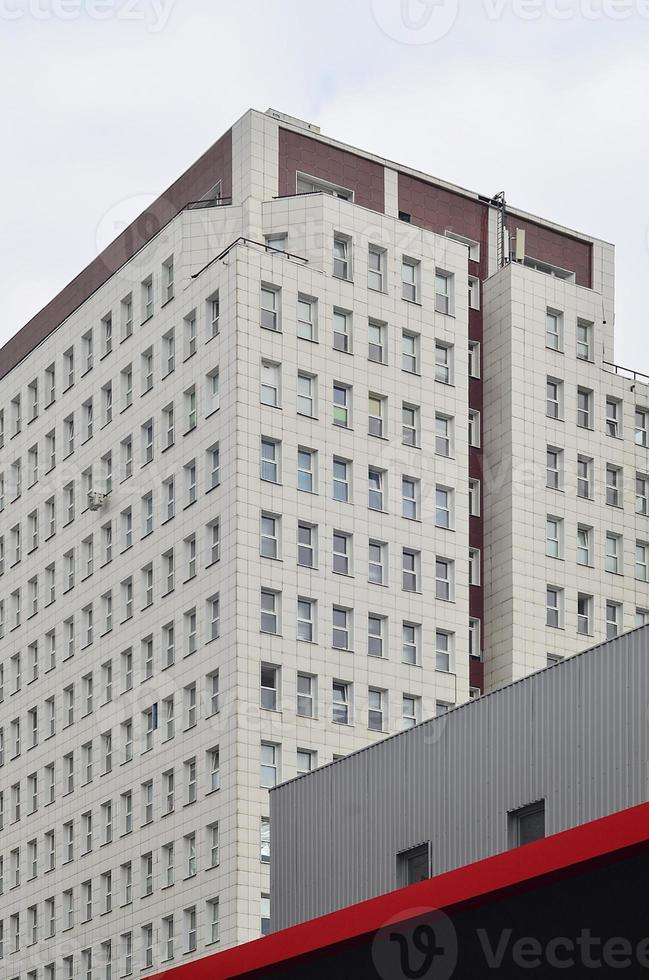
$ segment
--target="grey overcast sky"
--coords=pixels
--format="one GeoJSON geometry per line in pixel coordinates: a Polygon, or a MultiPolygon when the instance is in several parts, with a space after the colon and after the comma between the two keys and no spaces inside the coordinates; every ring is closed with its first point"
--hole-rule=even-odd
{"type": "Polygon", "coordinates": [[[0,310],[0,343],[9,338],[94,256],[117,231],[171,182],[248,107],[272,107],[319,124],[324,133],[489,195],[504,189],[511,204],[613,242],[617,251],[616,361],[649,373],[649,340],[645,300],[649,275],[649,183],[647,179],[649,82],[649,0],[326,0],[47,0],[0,0],[0,75],[3,87],[0,167],[2,303],[0,310]]]}

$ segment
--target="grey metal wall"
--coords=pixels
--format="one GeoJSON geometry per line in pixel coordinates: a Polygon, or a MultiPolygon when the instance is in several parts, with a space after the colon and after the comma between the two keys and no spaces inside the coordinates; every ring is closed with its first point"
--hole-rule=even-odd
{"type": "Polygon", "coordinates": [[[507,812],[542,798],[546,801],[546,834],[551,834],[649,799],[648,778],[649,626],[643,627],[449,712],[279,787],[271,792],[271,904],[273,929],[282,928],[398,887],[396,853],[430,839],[434,874],[507,850],[507,812]]]}

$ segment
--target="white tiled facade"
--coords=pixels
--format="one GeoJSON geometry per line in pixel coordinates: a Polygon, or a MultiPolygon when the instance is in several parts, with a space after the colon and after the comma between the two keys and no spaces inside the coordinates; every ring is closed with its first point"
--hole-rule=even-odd
{"type": "Polygon", "coordinates": [[[517,264],[495,268],[496,218],[489,210],[482,361],[485,403],[473,437],[484,453],[483,493],[472,506],[484,521],[484,555],[475,554],[470,586],[468,248],[463,244],[399,218],[398,169],[384,161],[385,214],[326,193],[278,196],[278,131],[300,125],[250,111],[232,129],[232,203],[182,211],[0,381],[2,509],[1,761],[2,976],[24,980],[92,980],[151,973],[257,936],[268,924],[267,787],[469,698],[469,593],[483,588],[486,685],[495,686],[592,644],[605,634],[606,599],[621,603],[619,629],[634,626],[637,609],[649,609],[649,585],[636,577],[636,542],[649,537],[635,506],[635,474],[649,471],[646,448],[635,445],[635,406],[649,403],[648,390],[602,367],[611,356],[612,287],[611,248],[593,241],[593,290],[517,264]],[[605,462],[624,467],[623,509],[605,505],[605,462]],[[624,576],[605,572],[605,530],[622,535],[624,576]],[[576,454],[593,458],[594,500],[576,497],[576,454]],[[563,487],[545,490],[546,446],[563,450],[563,487]],[[621,439],[605,435],[605,394],[623,400],[621,439]],[[592,430],[576,428],[576,387],[593,389],[592,430]],[[545,418],[547,377],[562,381],[562,422],[545,418]],[[577,566],[576,524],[592,526],[592,567],[577,566]],[[576,317],[592,323],[592,361],[576,357],[576,317]],[[562,519],[559,559],[545,558],[547,514],[562,519]],[[545,348],[547,309],[561,313],[561,353],[545,348]],[[546,627],[546,586],[562,589],[559,628],[546,627]],[[577,590],[593,596],[589,635],[577,633],[577,590]],[[91,510],[87,491],[101,495],[91,510]]]}

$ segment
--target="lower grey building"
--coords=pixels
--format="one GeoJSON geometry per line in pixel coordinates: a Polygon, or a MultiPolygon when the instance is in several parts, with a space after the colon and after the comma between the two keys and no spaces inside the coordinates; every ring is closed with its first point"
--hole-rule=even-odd
{"type": "Polygon", "coordinates": [[[642,627],[442,715],[277,787],[271,793],[272,856],[271,863],[271,903],[274,929],[280,929],[452,869],[648,800],[649,627],[642,627]]]}

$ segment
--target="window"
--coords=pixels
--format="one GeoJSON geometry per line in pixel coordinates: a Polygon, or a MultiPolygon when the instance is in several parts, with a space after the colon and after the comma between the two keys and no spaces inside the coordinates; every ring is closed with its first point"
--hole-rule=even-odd
{"type": "Polygon", "coordinates": [[[448,529],[452,526],[451,519],[452,490],[444,487],[436,486],[436,493],[435,522],[436,527],[448,529]]]}
{"type": "Polygon", "coordinates": [[[305,340],[312,341],[316,341],[316,311],[317,307],[316,300],[298,294],[297,311],[297,337],[305,340]]]}
{"type": "Polygon", "coordinates": [[[407,446],[414,447],[419,446],[419,417],[420,411],[418,406],[402,403],[402,443],[407,446]]]}
{"type": "Polygon", "coordinates": [[[352,623],[352,611],[344,607],[334,605],[332,611],[332,646],[336,649],[350,651],[352,646],[350,642],[352,623]]]}
{"type": "Polygon", "coordinates": [[[196,908],[193,906],[184,910],[185,947],[185,952],[195,952],[197,947],[197,925],[196,908]]]}
{"type": "Polygon", "coordinates": [[[419,591],[418,584],[419,575],[420,557],[419,552],[409,549],[402,549],[402,588],[404,591],[415,592],[419,591]]]}
{"type": "Polygon", "coordinates": [[[385,409],[386,401],[384,397],[378,395],[370,394],[368,398],[368,431],[371,436],[384,437],[384,431],[386,408],[385,409]]]}
{"type": "Polygon", "coordinates": [[[480,516],[480,481],[475,479],[469,479],[469,516],[480,516]]]}
{"type": "Polygon", "coordinates": [[[452,301],[453,277],[450,273],[436,270],[435,279],[435,308],[436,312],[447,314],[452,314],[452,301]]]}
{"type": "Polygon", "coordinates": [[[333,570],[335,573],[349,575],[351,544],[351,535],[338,531],[333,531],[333,570]]]}
{"type": "Polygon", "coordinates": [[[280,327],[279,316],[279,290],[273,287],[262,285],[261,290],[260,324],[264,328],[274,331],[279,331],[280,327]]]}
{"type": "Polygon", "coordinates": [[[558,351],[562,350],[562,314],[556,311],[548,309],[546,312],[546,347],[550,349],[558,351]]]}
{"type": "Polygon", "coordinates": [[[332,719],[333,723],[346,725],[350,723],[350,685],[346,683],[338,681],[334,681],[332,687],[332,719]]]}
{"type": "Polygon", "coordinates": [[[469,585],[477,586],[480,585],[480,549],[469,549],[469,585]]]}
{"type": "Polygon", "coordinates": [[[649,580],[648,575],[649,545],[643,542],[637,541],[635,552],[635,578],[639,581],[646,582],[649,580]]]}
{"type": "Polygon", "coordinates": [[[333,498],[341,502],[349,502],[349,493],[350,489],[349,482],[349,475],[351,464],[349,461],[334,457],[333,462],[333,498]]]}
{"type": "Polygon", "coordinates": [[[578,319],[577,323],[576,344],[576,350],[577,358],[584,360],[592,360],[592,343],[593,323],[578,319]]]}
{"type": "Polygon", "coordinates": [[[298,522],[298,549],[297,558],[298,564],[311,568],[315,567],[316,561],[316,550],[315,546],[316,530],[314,526],[303,522],[298,522]]]}
{"type": "Polygon", "coordinates": [[[335,350],[348,353],[351,351],[351,330],[352,316],[349,312],[334,308],[333,313],[333,346],[335,350]]]}
{"type": "Polygon", "coordinates": [[[404,257],[402,261],[402,269],[401,273],[402,283],[402,298],[410,302],[418,302],[419,261],[404,257]]]}
{"type": "Polygon", "coordinates": [[[333,383],[333,424],[342,427],[349,427],[350,423],[350,414],[351,390],[348,386],[335,382],[333,383]]]}
{"type": "Polygon", "coordinates": [[[562,525],[562,520],[555,517],[548,516],[546,519],[546,556],[553,558],[558,558],[562,557],[562,543],[561,539],[562,525]]]}
{"type": "Polygon", "coordinates": [[[453,593],[453,563],[449,560],[445,558],[436,558],[436,597],[442,600],[451,601],[453,593]]]}
{"type": "Polygon", "coordinates": [[[313,450],[298,447],[297,464],[297,484],[298,490],[314,493],[316,489],[315,482],[315,474],[316,452],[313,450]]]}
{"type": "Polygon", "coordinates": [[[414,664],[418,663],[419,638],[420,627],[414,623],[403,623],[402,630],[402,662],[408,664],[414,664]]]}
{"type": "Polygon", "coordinates": [[[435,380],[445,384],[452,384],[452,346],[436,341],[435,344],[435,380]]]}
{"type": "Polygon", "coordinates": [[[216,443],[206,450],[206,458],[208,474],[208,490],[214,489],[220,485],[220,448],[219,443],[216,443]]]}
{"type": "Polygon", "coordinates": [[[315,678],[308,674],[302,673],[298,673],[297,678],[297,712],[298,716],[311,718],[315,716],[315,678]]]}
{"type": "Polygon", "coordinates": [[[468,305],[469,309],[480,309],[480,284],[478,279],[473,277],[468,277],[468,305]]]}
{"type": "Polygon", "coordinates": [[[606,601],[606,639],[612,639],[620,634],[622,622],[622,605],[616,602],[606,601]]]}
{"type": "Polygon", "coordinates": [[[382,585],[386,584],[386,569],[385,571],[387,546],[384,542],[370,540],[368,554],[368,581],[373,584],[378,584],[382,585]]]}
{"type": "Polygon", "coordinates": [[[375,731],[385,731],[385,726],[384,719],[385,709],[386,693],[380,689],[372,688],[368,688],[368,729],[375,731]]]}
{"type": "Polygon", "coordinates": [[[481,443],[480,436],[480,414],[477,410],[469,409],[468,418],[468,438],[469,446],[479,448],[481,443]]]}
{"type": "Polygon", "coordinates": [[[611,506],[621,507],[622,503],[622,468],[608,464],[606,466],[606,503],[611,506]]]}
{"type": "Polygon", "coordinates": [[[406,730],[413,727],[418,723],[420,714],[420,699],[412,696],[404,694],[402,698],[402,729],[406,730]]]}
{"type": "Polygon", "coordinates": [[[153,352],[152,348],[149,348],[142,353],[141,358],[142,392],[144,394],[153,389],[153,352]]]}
{"type": "Polygon", "coordinates": [[[300,173],[296,174],[296,190],[298,194],[317,193],[325,193],[344,200],[353,200],[353,192],[350,190],[335,184],[322,180],[317,180],[300,173]]]}
{"type": "Polygon", "coordinates": [[[606,571],[616,574],[621,574],[622,570],[622,539],[621,535],[607,532],[605,546],[605,565],[606,571]]]}
{"type": "Polygon", "coordinates": [[[645,409],[635,408],[635,444],[642,447],[647,447],[648,441],[649,411],[645,409]]]}
{"type": "Polygon", "coordinates": [[[313,376],[302,373],[298,373],[297,380],[297,414],[313,418],[315,416],[316,389],[317,379],[313,376]]]}
{"type": "Polygon", "coordinates": [[[207,767],[209,778],[209,792],[214,792],[220,789],[220,751],[218,746],[207,751],[207,767]]]}
{"type": "Polygon", "coordinates": [[[469,378],[480,378],[480,345],[477,340],[469,340],[469,378]]]}
{"type": "Polygon", "coordinates": [[[414,520],[418,519],[419,513],[419,495],[420,481],[413,478],[404,476],[402,479],[402,516],[407,519],[414,520]]]}
{"type": "Polygon", "coordinates": [[[279,483],[279,443],[275,440],[263,437],[261,438],[261,479],[268,482],[279,483]]]}
{"type": "Polygon", "coordinates": [[[348,239],[341,236],[335,235],[333,243],[333,274],[335,277],[347,280],[351,279],[351,272],[350,253],[351,243],[348,239]]]}
{"type": "Polygon", "coordinates": [[[153,421],[149,419],[141,428],[142,454],[142,467],[153,461],[154,443],[154,430],[153,421]]]}
{"type": "Polygon", "coordinates": [[[261,893],[260,910],[260,931],[262,936],[268,935],[270,932],[271,919],[270,906],[270,895],[266,893],[261,893]]]}
{"type": "Polygon", "coordinates": [[[384,617],[370,613],[368,616],[368,631],[367,648],[369,656],[383,657],[384,653],[384,644],[385,622],[384,617]]]}
{"type": "Polygon", "coordinates": [[[640,515],[646,516],[649,512],[648,502],[649,480],[647,476],[636,474],[636,495],[635,512],[640,515]]]}
{"type": "Polygon", "coordinates": [[[510,812],[508,816],[508,830],[510,847],[522,846],[545,837],[545,801],[541,801],[510,812]]]}
{"type": "Polygon", "coordinates": [[[260,554],[264,557],[275,559],[279,558],[279,526],[280,518],[274,515],[266,514],[262,513],[261,518],[260,554]]]}
{"type": "Polygon", "coordinates": [[[219,331],[220,303],[219,293],[217,290],[207,301],[207,325],[208,339],[212,339],[218,335],[219,331]]]}
{"type": "Polygon", "coordinates": [[[403,852],[398,855],[398,867],[399,885],[404,886],[414,884],[427,879],[431,875],[429,851],[429,844],[423,844],[403,852]]]}
{"type": "Polygon", "coordinates": [[[435,453],[440,456],[451,457],[451,429],[452,421],[449,417],[436,413],[435,416],[435,453]]]}
{"type": "Polygon", "coordinates": [[[192,386],[184,392],[184,401],[186,433],[191,431],[197,426],[197,399],[195,386],[192,386]]]}
{"type": "Polygon", "coordinates": [[[577,390],[577,424],[579,427],[592,428],[592,410],[593,394],[592,390],[579,387],[577,390]]]}
{"type": "Polygon", "coordinates": [[[298,597],[297,604],[297,639],[309,642],[313,642],[315,629],[315,609],[316,605],[315,600],[301,597],[298,597]]]}
{"type": "Polygon", "coordinates": [[[368,322],[368,359],[376,363],[386,363],[386,343],[387,325],[380,321],[370,319],[368,322]]]}
{"type": "Polygon", "coordinates": [[[121,302],[120,306],[121,316],[121,325],[122,331],[121,340],[124,341],[128,339],[132,334],[133,330],[133,306],[132,295],[128,294],[121,302]]]}
{"type": "Polygon", "coordinates": [[[261,762],[260,785],[264,788],[270,788],[276,785],[278,781],[279,751],[279,747],[273,743],[261,742],[261,762]]]}
{"type": "Polygon", "coordinates": [[[470,657],[481,659],[481,628],[480,620],[476,618],[469,618],[469,653],[470,657]]]}
{"type": "Polygon", "coordinates": [[[556,449],[548,446],[546,454],[546,486],[551,489],[560,490],[562,487],[562,470],[563,454],[562,450],[556,449]]]}
{"type": "Polygon", "coordinates": [[[197,325],[196,312],[193,311],[183,318],[183,357],[185,361],[192,357],[196,353],[197,347],[197,325]]]}
{"type": "Polygon", "coordinates": [[[618,399],[607,397],[606,402],[606,429],[607,435],[616,438],[621,438],[622,402],[618,399]]]}
{"type": "Polygon", "coordinates": [[[279,407],[280,403],[280,365],[269,361],[262,360],[261,365],[260,388],[260,403],[272,407],[279,407]]]}
{"type": "Polygon", "coordinates": [[[370,466],[368,469],[368,505],[369,509],[380,511],[384,511],[384,471],[370,466]]]}
{"type": "Polygon", "coordinates": [[[452,636],[449,632],[442,630],[436,630],[435,636],[436,666],[436,670],[444,672],[449,672],[451,668],[452,636]]]}
{"type": "Polygon", "coordinates": [[[268,710],[277,710],[278,698],[279,672],[279,668],[262,663],[260,675],[260,699],[261,707],[268,710]]]}
{"type": "Polygon", "coordinates": [[[279,600],[279,596],[276,592],[266,589],[261,589],[261,631],[266,633],[277,634],[279,631],[279,616],[278,612],[279,600]]]}
{"type": "Polygon", "coordinates": [[[548,378],[546,384],[546,391],[547,395],[546,402],[546,416],[553,419],[561,419],[563,414],[562,409],[562,399],[563,383],[553,378],[548,378]]]}
{"type": "Polygon", "coordinates": [[[549,585],[546,590],[546,625],[555,628],[561,628],[563,624],[563,590],[549,585]]]}
{"type": "Polygon", "coordinates": [[[577,532],[577,563],[581,565],[588,566],[592,566],[592,541],[593,531],[592,527],[582,525],[578,525],[577,532]]]}
{"type": "Polygon", "coordinates": [[[370,244],[368,254],[368,288],[380,291],[384,291],[385,264],[386,256],[385,250],[370,244]]]}
{"type": "Polygon", "coordinates": [[[578,455],[577,460],[577,495],[588,500],[591,496],[592,474],[592,459],[584,456],[578,455]]]}
{"type": "Polygon", "coordinates": [[[649,610],[640,608],[636,608],[635,621],[636,627],[647,625],[649,622],[649,610]]]}
{"type": "Polygon", "coordinates": [[[419,335],[404,330],[402,333],[402,361],[401,366],[403,371],[415,374],[419,374],[419,335]]]}

